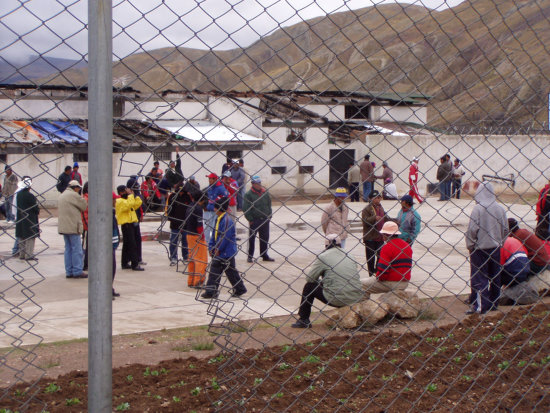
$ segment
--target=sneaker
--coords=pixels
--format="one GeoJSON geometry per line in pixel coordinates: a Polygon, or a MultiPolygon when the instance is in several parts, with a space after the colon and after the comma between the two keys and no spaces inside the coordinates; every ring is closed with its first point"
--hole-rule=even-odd
{"type": "Polygon", "coordinates": [[[142,267],[138,265],[137,267],[131,269],[134,271],[145,271],[143,267],[142,269],[142,267]]]}
{"type": "Polygon", "coordinates": [[[248,257],[247,260],[248,263],[252,263],[253,262],[253,258],[252,257],[248,257]]]}
{"type": "Polygon", "coordinates": [[[293,328],[311,328],[312,326],[310,321],[309,320],[309,319],[306,320],[298,319],[295,323],[290,326],[293,328]]]}
{"type": "Polygon", "coordinates": [[[120,293],[118,293],[114,291],[112,293],[113,298],[114,297],[120,297],[120,293]]]}
{"type": "Polygon", "coordinates": [[[263,261],[269,262],[273,262],[276,261],[272,258],[268,256],[264,256],[263,259],[263,261]]]}
{"type": "Polygon", "coordinates": [[[88,274],[83,272],[83,273],[77,275],[73,275],[72,278],[77,278],[84,279],[88,278],[88,274]]]}
{"type": "Polygon", "coordinates": [[[176,266],[177,262],[177,260],[171,260],[170,262],[170,266],[176,266]]]}
{"type": "Polygon", "coordinates": [[[122,265],[121,268],[124,269],[131,269],[131,266],[129,265],[122,265]]]}
{"type": "Polygon", "coordinates": [[[206,291],[200,296],[205,299],[213,299],[217,298],[219,294],[216,292],[214,293],[206,291]]]}

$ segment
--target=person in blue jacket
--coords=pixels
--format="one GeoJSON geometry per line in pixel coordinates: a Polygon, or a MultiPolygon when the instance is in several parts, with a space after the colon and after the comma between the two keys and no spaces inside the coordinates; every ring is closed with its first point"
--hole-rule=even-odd
{"type": "Polygon", "coordinates": [[[248,292],[240,275],[236,268],[235,257],[237,253],[237,249],[235,225],[227,211],[229,204],[229,197],[221,197],[214,202],[214,208],[216,216],[215,225],[208,246],[209,253],[212,258],[208,279],[205,287],[205,291],[200,297],[207,299],[217,298],[219,294],[218,290],[222,274],[225,273],[233,288],[231,297],[239,297],[248,292]]]}
{"type": "Polygon", "coordinates": [[[399,227],[401,234],[399,237],[407,242],[412,246],[421,228],[421,220],[420,216],[413,206],[414,202],[412,197],[409,195],[404,195],[401,199],[401,204],[402,208],[399,212],[396,221],[399,227]]]}
{"type": "Polygon", "coordinates": [[[220,181],[218,176],[214,173],[210,173],[208,176],[209,184],[206,193],[208,200],[203,216],[204,232],[206,245],[208,245],[216,219],[216,215],[214,211],[214,204],[216,200],[222,197],[229,197],[229,194],[222,182],[220,181]]]}

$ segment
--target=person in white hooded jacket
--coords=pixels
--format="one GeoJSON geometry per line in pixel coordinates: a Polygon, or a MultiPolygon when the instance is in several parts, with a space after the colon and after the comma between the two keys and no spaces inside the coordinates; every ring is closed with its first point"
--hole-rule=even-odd
{"type": "Polygon", "coordinates": [[[500,250],[506,238],[508,230],[508,223],[504,207],[496,202],[493,186],[488,182],[483,182],[478,185],[474,198],[476,202],[471,214],[468,228],[466,234],[466,245],[470,254],[471,272],[471,292],[470,300],[471,308],[466,314],[479,313],[483,314],[488,311],[496,309],[500,295],[500,273],[501,269],[500,260],[500,250]]]}

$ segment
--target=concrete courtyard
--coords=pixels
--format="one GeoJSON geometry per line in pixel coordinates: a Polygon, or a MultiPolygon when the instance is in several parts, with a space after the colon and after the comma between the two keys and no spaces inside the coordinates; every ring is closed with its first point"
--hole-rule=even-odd
{"type": "MultiPolygon", "coordinates": [[[[37,241],[35,251],[39,253],[39,264],[33,265],[15,258],[9,258],[14,236],[14,226],[0,220],[0,348],[28,344],[85,338],[88,334],[88,280],[65,278],[63,259],[63,239],[57,232],[57,218],[51,217],[41,224],[41,240],[37,241]]],[[[330,201],[321,201],[317,203],[291,201],[274,205],[274,215],[271,226],[271,255],[276,261],[265,263],[260,260],[251,264],[246,262],[246,230],[244,217],[239,221],[238,232],[240,248],[237,258],[237,267],[243,274],[249,292],[241,299],[229,299],[228,282],[222,277],[219,313],[241,320],[293,314],[297,309],[305,274],[315,255],[324,249],[323,238],[320,232],[321,209],[330,201]]],[[[143,258],[147,263],[145,272],[117,269],[115,288],[122,295],[113,302],[113,335],[208,324],[212,318],[208,313],[209,301],[197,301],[197,290],[188,288],[182,265],[176,273],[176,267],[170,267],[167,252],[167,241],[143,241],[143,258]]],[[[416,207],[422,218],[422,230],[413,248],[415,262],[410,290],[422,297],[437,297],[469,293],[468,281],[470,268],[464,241],[464,235],[474,203],[470,198],[439,203],[436,198],[428,198],[424,204],[416,207]]],[[[352,231],[345,248],[361,266],[365,265],[364,246],[361,242],[362,232],[360,213],[366,203],[348,203],[351,210],[352,231]]],[[[515,217],[523,226],[534,227],[535,215],[531,206],[519,204],[504,204],[508,209],[508,217],[515,217]]],[[[159,219],[142,222],[142,233],[156,234],[161,224],[159,219]]],[[[397,201],[382,201],[387,214],[395,218],[400,207],[397,201]]],[[[369,278],[364,267],[361,272],[363,279],[369,278]]],[[[116,256],[120,257],[120,246],[116,256]]]]}

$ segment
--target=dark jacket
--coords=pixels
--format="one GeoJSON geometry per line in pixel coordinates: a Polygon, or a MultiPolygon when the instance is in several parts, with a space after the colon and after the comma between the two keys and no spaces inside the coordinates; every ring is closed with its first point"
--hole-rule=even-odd
{"type": "Polygon", "coordinates": [[[203,207],[197,202],[195,202],[189,206],[187,210],[184,226],[184,230],[189,234],[198,235],[203,233],[203,207]]]}
{"type": "Polygon", "coordinates": [[[382,241],[383,238],[380,232],[379,232],[385,222],[390,220],[386,214],[381,204],[378,208],[382,211],[381,212],[384,217],[380,220],[376,213],[375,206],[370,202],[363,210],[361,216],[363,224],[363,241],[382,241]]]}
{"type": "Polygon", "coordinates": [[[67,175],[67,174],[63,172],[58,178],[58,181],[56,185],[57,190],[61,193],[63,193],[68,186],[68,185],[71,180],[71,175],[67,175]]]}
{"type": "Polygon", "coordinates": [[[443,182],[447,182],[451,180],[452,178],[452,165],[450,161],[448,162],[446,161],[439,165],[437,171],[436,177],[438,181],[443,182]]]}
{"type": "Polygon", "coordinates": [[[17,210],[15,234],[17,238],[24,240],[32,238],[38,237],[40,232],[38,220],[39,208],[36,197],[31,193],[28,187],[17,192],[16,199],[17,210]]]}
{"type": "Polygon", "coordinates": [[[252,187],[244,196],[243,201],[243,209],[245,217],[249,222],[260,220],[270,219],[272,214],[271,199],[268,191],[262,188],[263,192],[258,192],[252,187]]]}
{"type": "Polygon", "coordinates": [[[169,186],[173,188],[175,186],[180,182],[184,180],[183,171],[182,173],[181,164],[181,158],[178,156],[176,160],[176,165],[174,170],[170,168],[166,171],[164,177],[169,185],[169,186]]]}
{"type": "Polygon", "coordinates": [[[168,198],[167,205],[167,215],[170,222],[170,229],[183,229],[183,225],[185,221],[187,210],[191,201],[189,196],[187,192],[181,190],[176,193],[171,193],[168,198]]]}
{"type": "Polygon", "coordinates": [[[216,217],[215,225],[209,243],[208,248],[210,252],[218,249],[218,254],[216,257],[227,260],[235,256],[237,253],[236,234],[235,225],[228,213],[224,213],[223,215],[216,217]]]}

